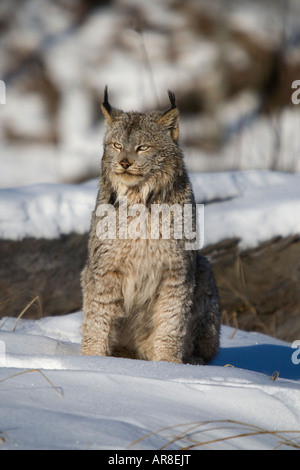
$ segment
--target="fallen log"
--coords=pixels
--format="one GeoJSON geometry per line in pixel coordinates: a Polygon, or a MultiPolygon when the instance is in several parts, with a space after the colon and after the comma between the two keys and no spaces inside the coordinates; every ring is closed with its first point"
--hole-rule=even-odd
{"type": "MultiPolygon", "coordinates": [[[[300,267],[300,236],[293,236],[285,238],[279,237],[262,244],[258,247],[240,252],[238,239],[226,240],[204,248],[201,253],[210,260],[219,290],[223,322],[250,331],[259,331],[289,341],[300,339],[300,291],[299,287],[300,267]]],[[[52,240],[28,238],[22,241],[2,240],[0,244],[0,316],[17,316],[23,313],[22,318],[37,318],[44,316],[65,314],[81,309],[82,301],[80,282],[80,274],[86,260],[88,235],[71,234],[52,240]]]]}

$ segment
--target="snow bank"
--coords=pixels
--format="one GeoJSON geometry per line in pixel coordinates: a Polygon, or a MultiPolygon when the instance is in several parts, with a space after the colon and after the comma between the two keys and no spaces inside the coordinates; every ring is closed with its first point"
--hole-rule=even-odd
{"type": "Polygon", "coordinates": [[[222,327],[221,352],[210,366],[198,366],[138,361],[117,358],[83,357],[79,355],[81,311],[67,316],[46,318],[37,321],[29,320],[18,320],[14,333],[15,319],[5,318],[0,321],[0,343],[6,347],[6,354],[0,355],[1,429],[2,449],[159,449],[163,446],[174,449],[200,442],[216,440],[213,444],[206,444],[199,447],[209,449],[254,449],[291,448],[281,441],[288,439],[299,444],[300,434],[284,431],[300,431],[300,365],[292,363],[292,354],[298,352],[284,342],[259,334],[236,331],[228,327],[222,327]],[[178,434],[186,432],[189,428],[193,429],[194,435],[172,441],[178,434]],[[269,380],[274,371],[280,372],[277,381],[269,380]],[[233,439],[228,437],[246,432],[248,436],[233,439]],[[277,430],[278,436],[267,433],[277,430]],[[32,372],[15,375],[28,370],[32,372]]]}
{"type": "Polygon", "coordinates": [[[2,239],[20,240],[27,237],[52,239],[64,234],[74,233],[84,233],[88,231],[91,218],[91,212],[94,208],[97,191],[97,180],[80,185],[54,184],[40,184],[15,188],[9,188],[0,190],[0,235],[2,239]]]}
{"type": "MultiPolygon", "coordinates": [[[[240,248],[251,248],[274,237],[300,234],[300,175],[263,171],[241,171],[239,172],[205,173],[191,173],[190,177],[195,192],[196,202],[205,204],[205,228],[204,232],[205,246],[230,238],[240,238],[240,248]]],[[[55,239],[63,234],[88,232],[91,214],[94,207],[97,191],[97,181],[93,180],[87,183],[78,185],[43,184],[0,190],[0,238],[6,239],[20,240],[27,237],[55,239]]]]}
{"type": "MultiPolygon", "coordinates": [[[[240,238],[240,249],[252,248],[275,237],[286,237],[300,234],[300,175],[285,174],[265,171],[251,171],[249,172],[236,172],[212,175],[201,175],[206,183],[208,188],[214,185],[216,202],[206,205],[205,212],[205,244],[210,245],[225,239],[240,238]]],[[[196,175],[194,184],[197,200],[198,187],[201,188],[201,182],[196,175]]],[[[204,202],[208,194],[203,194],[204,202]]],[[[208,201],[213,200],[213,193],[208,201]]]]}

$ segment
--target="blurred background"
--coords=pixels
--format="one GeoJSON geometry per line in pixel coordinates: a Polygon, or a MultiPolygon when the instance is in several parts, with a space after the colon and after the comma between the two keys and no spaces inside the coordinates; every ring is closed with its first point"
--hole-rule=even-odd
{"type": "Polygon", "coordinates": [[[0,0],[0,78],[6,85],[6,104],[0,104],[0,188],[41,182],[74,183],[97,177],[102,154],[103,122],[101,111],[104,86],[108,84],[110,104],[121,109],[146,111],[155,108],[163,109],[168,106],[167,88],[175,92],[181,113],[180,137],[189,171],[216,171],[250,169],[266,169],[289,172],[300,172],[300,107],[291,102],[293,80],[300,80],[300,2],[296,0],[58,0],[0,0]]]}

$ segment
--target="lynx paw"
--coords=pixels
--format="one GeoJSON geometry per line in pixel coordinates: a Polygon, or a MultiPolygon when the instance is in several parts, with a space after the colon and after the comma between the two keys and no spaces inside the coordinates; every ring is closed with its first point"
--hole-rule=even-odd
{"type": "Polygon", "coordinates": [[[162,354],[157,353],[156,355],[155,353],[152,360],[154,361],[167,362],[177,363],[181,364],[183,363],[182,359],[171,354],[166,354],[160,353],[162,354]]]}

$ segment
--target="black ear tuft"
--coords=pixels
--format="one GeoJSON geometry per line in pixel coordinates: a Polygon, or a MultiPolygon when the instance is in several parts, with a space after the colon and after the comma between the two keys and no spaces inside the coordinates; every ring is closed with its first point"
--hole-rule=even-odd
{"type": "Polygon", "coordinates": [[[104,91],[104,101],[102,105],[102,110],[107,123],[110,124],[113,122],[113,118],[115,113],[111,105],[109,104],[108,99],[108,88],[106,84],[104,91]]]}
{"type": "Polygon", "coordinates": [[[108,87],[106,84],[104,92],[104,100],[103,105],[106,110],[110,113],[112,109],[112,108],[108,101],[108,87]]]}
{"type": "Polygon", "coordinates": [[[175,93],[170,90],[168,90],[168,94],[171,105],[171,109],[173,109],[177,107],[176,102],[175,93]]]}

